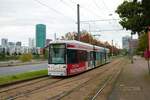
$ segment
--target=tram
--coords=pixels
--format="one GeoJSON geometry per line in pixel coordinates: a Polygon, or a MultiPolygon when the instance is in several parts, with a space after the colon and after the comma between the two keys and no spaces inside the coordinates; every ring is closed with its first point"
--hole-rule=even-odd
{"type": "Polygon", "coordinates": [[[56,40],[58,41],[54,41],[49,44],[49,51],[48,68],[48,75],[53,76],[68,76],[77,74],[94,68],[107,63],[109,62],[109,56],[108,58],[109,50],[109,49],[85,43],[73,40],[56,40]]]}

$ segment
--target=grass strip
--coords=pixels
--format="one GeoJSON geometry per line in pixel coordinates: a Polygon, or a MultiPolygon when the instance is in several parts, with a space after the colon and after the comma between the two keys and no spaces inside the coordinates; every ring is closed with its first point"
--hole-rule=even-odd
{"type": "Polygon", "coordinates": [[[31,79],[39,77],[46,76],[47,74],[47,70],[46,69],[44,70],[33,71],[21,73],[12,75],[2,76],[0,78],[0,85],[10,84],[13,83],[17,82],[31,79]]]}

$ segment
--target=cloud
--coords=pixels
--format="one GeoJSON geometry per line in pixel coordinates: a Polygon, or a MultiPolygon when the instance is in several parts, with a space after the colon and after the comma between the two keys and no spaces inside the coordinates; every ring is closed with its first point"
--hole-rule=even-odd
{"type": "MultiPolygon", "coordinates": [[[[106,19],[119,18],[117,14],[114,13],[118,5],[122,2],[124,1],[120,0],[39,0],[42,4],[39,3],[35,0],[0,0],[0,39],[3,38],[8,38],[9,40],[16,41],[18,40],[27,42],[29,37],[35,37],[35,25],[41,23],[46,25],[47,27],[47,38],[53,38],[55,32],[59,38],[60,37],[66,33],[70,31],[76,31],[77,29],[76,21],[77,19],[77,15],[76,9],[77,11],[77,5],[75,4],[79,3],[80,5],[80,17],[81,21],[84,20],[89,20],[106,19]],[[113,14],[110,17],[109,14],[113,14]]],[[[117,21],[103,21],[105,22],[100,22],[90,23],[91,27],[92,30],[96,30],[100,29],[101,30],[116,29],[120,29],[121,27],[118,23],[117,21]]],[[[113,39],[119,38],[119,40],[117,39],[121,44],[121,41],[122,33],[125,33],[123,35],[130,33],[128,32],[103,32],[102,30],[102,38],[105,40],[111,41],[113,39]]],[[[84,29],[89,30],[89,26],[90,25],[81,23],[81,30],[84,29]]],[[[91,33],[94,34],[96,33],[91,33]]]]}

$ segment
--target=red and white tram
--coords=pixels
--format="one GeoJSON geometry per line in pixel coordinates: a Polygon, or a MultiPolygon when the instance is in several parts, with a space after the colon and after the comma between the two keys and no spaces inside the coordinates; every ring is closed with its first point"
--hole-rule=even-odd
{"type": "Polygon", "coordinates": [[[67,76],[77,74],[93,68],[97,67],[101,65],[109,62],[109,56],[108,58],[109,49],[101,47],[95,46],[85,43],[73,40],[63,41],[65,40],[60,40],[58,41],[54,41],[50,43],[49,47],[49,51],[48,68],[48,75],[55,76],[67,76]]]}

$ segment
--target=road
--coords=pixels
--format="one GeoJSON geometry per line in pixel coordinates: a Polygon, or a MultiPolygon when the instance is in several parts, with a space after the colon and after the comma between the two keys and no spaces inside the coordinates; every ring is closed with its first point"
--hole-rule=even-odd
{"type": "Polygon", "coordinates": [[[0,76],[3,75],[9,75],[18,73],[22,73],[23,72],[37,70],[46,69],[48,65],[47,63],[41,63],[43,64],[38,64],[26,65],[16,66],[4,67],[0,67],[0,76]]]}

